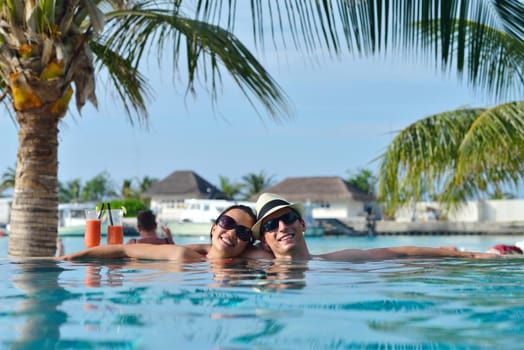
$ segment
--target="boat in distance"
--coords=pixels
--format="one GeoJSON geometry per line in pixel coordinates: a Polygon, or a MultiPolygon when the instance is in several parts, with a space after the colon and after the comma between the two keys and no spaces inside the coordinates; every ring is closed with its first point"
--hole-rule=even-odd
{"type": "Polygon", "coordinates": [[[190,198],[171,206],[166,206],[161,208],[157,208],[157,217],[161,223],[163,222],[171,231],[172,235],[185,236],[192,236],[209,237],[211,228],[218,216],[227,208],[233,205],[244,205],[248,206],[254,210],[255,203],[244,201],[209,199],[196,199],[190,198]]]}
{"type": "MultiPolygon", "coordinates": [[[[58,211],[59,213],[59,217],[58,236],[83,236],[85,231],[86,221],[86,215],[85,213],[86,209],[92,209],[96,207],[96,204],[90,203],[64,203],[59,205],[58,211]]],[[[124,236],[139,236],[137,229],[125,222],[124,223],[124,236]]],[[[103,219],[101,231],[103,237],[107,232],[107,222],[103,219]]]]}
{"type": "MultiPolygon", "coordinates": [[[[172,235],[187,236],[194,236],[209,237],[211,228],[218,216],[227,208],[233,205],[238,204],[245,205],[251,207],[254,212],[255,203],[246,201],[219,200],[213,199],[187,199],[182,203],[178,203],[177,206],[168,208],[164,207],[159,210],[157,216],[161,222],[165,222],[165,224],[171,231],[172,235]]],[[[308,237],[321,236],[324,234],[324,229],[316,223],[312,216],[312,211],[310,207],[305,206],[304,220],[308,229],[303,234],[308,237]]]]}

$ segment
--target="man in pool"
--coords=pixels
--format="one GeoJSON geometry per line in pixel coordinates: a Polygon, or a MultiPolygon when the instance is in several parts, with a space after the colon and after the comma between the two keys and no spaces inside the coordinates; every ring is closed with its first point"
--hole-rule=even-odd
{"type": "Polygon", "coordinates": [[[156,215],[150,210],[143,210],[138,213],[137,218],[137,230],[140,236],[141,237],[137,239],[133,238],[126,243],[131,244],[139,243],[160,244],[174,244],[171,232],[167,227],[162,227],[162,230],[165,237],[157,237],[157,231],[158,225],[156,221],[156,215]]]}
{"type": "Polygon", "coordinates": [[[291,203],[279,195],[268,193],[262,193],[256,203],[257,222],[252,227],[254,239],[260,239],[262,247],[273,253],[276,259],[298,260],[319,259],[338,261],[363,261],[380,260],[411,257],[416,258],[449,257],[480,258],[495,258],[498,254],[461,251],[450,248],[441,248],[406,246],[370,249],[366,250],[356,249],[346,249],[329,253],[314,255],[310,253],[304,236],[306,226],[303,219],[304,209],[301,203],[291,203]]]}

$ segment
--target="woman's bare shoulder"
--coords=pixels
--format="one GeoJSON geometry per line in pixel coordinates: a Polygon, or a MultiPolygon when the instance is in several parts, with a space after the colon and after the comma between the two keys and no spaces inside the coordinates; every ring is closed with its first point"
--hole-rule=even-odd
{"type": "Polygon", "coordinates": [[[242,254],[239,256],[244,258],[263,259],[274,259],[274,255],[270,252],[269,252],[258,246],[251,246],[247,248],[246,248],[242,254]]]}

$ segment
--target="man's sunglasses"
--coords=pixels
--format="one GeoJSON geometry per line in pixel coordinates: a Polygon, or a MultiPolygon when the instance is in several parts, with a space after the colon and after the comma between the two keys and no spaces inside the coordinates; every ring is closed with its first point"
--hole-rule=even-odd
{"type": "Polygon", "coordinates": [[[227,215],[223,215],[218,219],[217,224],[222,228],[228,230],[235,229],[236,235],[239,239],[246,242],[250,240],[252,236],[252,230],[247,227],[242,225],[238,225],[236,221],[231,217],[227,215]]]}
{"type": "Polygon", "coordinates": [[[269,220],[261,226],[261,233],[263,233],[273,231],[278,228],[279,223],[281,220],[284,224],[288,225],[292,224],[300,218],[298,214],[297,214],[293,211],[291,211],[287,213],[275,218],[269,220]]]}

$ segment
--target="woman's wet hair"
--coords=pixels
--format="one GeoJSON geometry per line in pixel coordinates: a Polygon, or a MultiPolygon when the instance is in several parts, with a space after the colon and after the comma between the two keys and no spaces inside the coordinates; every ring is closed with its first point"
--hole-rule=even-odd
{"type": "MultiPolygon", "coordinates": [[[[248,214],[252,220],[253,224],[257,221],[256,215],[255,214],[252,208],[248,206],[240,204],[234,204],[236,205],[232,205],[221,212],[219,216],[216,219],[214,223],[215,225],[218,224],[219,219],[224,215],[225,215],[230,211],[234,209],[238,209],[248,214]]],[[[249,243],[253,244],[254,240],[252,236],[249,243]]],[[[213,226],[210,231],[210,238],[212,238],[212,232],[213,226]]]]}

